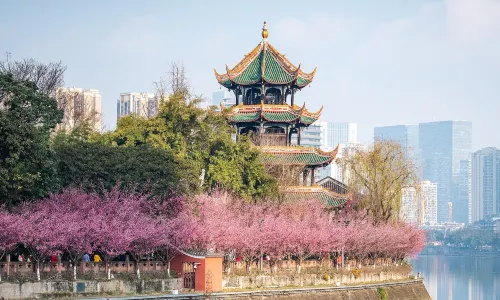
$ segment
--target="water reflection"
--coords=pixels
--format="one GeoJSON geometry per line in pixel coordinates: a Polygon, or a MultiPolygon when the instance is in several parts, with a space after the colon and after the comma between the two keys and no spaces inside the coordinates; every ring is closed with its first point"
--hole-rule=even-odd
{"type": "Polygon", "coordinates": [[[455,256],[431,255],[423,255],[413,262],[415,272],[421,272],[424,277],[426,287],[433,300],[500,300],[500,257],[455,256]]]}

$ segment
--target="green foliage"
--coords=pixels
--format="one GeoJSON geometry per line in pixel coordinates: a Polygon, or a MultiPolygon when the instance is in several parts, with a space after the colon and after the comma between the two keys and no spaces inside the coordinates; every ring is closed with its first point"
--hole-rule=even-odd
{"type": "Polygon", "coordinates": [[[265,170],[260,158],[260,153],[246,138],[235,143],[230,136],[234,131],[227,123],[223,115],[212,110],[204,110],[197,107],[200,98],[191,97],[186,86],[176,84],[183,80],[174,80],[173,96],[163,96],[159,114],[155,117],[148,119],[132,116],[121,118],[115,131],[103,134],[96,133],[91,124],[81,120],[70,133],[60,132],[51,138],[54,129],[62,119],[63,113],[58,107],[56,99],[48,95],[56,94],[56,87],[61,85],[64,68],[59,65],[53,66],[54,72],[49,72],[50,67],[40,64],[35,67],[45,72],[30,73],[32,61],[28,61],[24,64],[16,64],[16,77],[1,70],[9,70],[9,63],[0,69],[0,202],[13,205],[25,200],[38,198],[67,186],[75,185],[91,189],[102,188],[109,189],[119,182],[136,184],[141,188],[147,185],[154,189],[155,194],[166,196],[172,193],[194,194],[202,190],[222,189],[253,200],[273,195],[277,192],[276,182],[265,170]],[[31,81],[16,78],[27,78],[31,81]]]}
{"type": "Polygon", "coordinates": [[[498,235],[492,231],[484,230],[469,228],[463,228],[465,229],[448,232],[444,243],[454,245],[459,247],[472,248],[478,248],[486,246],[500,246],[500,239],[498,235]]]}
{"type": "Polygon", "coordinates": [[[225,190],[230,190],[247,199],[255,199],[264,198],[268,196],[275,196],[277,190],[275,180],[266,171],[260,159],[260,151],[252,146],[251,142],[246,137],[235,143],[229,138],[223,138],[221,137],[213,142],[210,146],[210,154],[206,163],[207,171],[206,187],[210,189],[218,188],[225,190]]]}
{"type": "Polygon", "coordinates": [[[56,173],[53,154],[50,148],[49,140],[51,132],[62,118],[63,114],[57,107],[56,100],[44,93],[40,92],[35,84],[27,81],[16,80],[11,74],[0,74],[0,198],[1,203],[12,205],[24,200],[42,197],[57,186],[56,173]]]}
{"type": "Polygon", "coordinates": [[[443,242],[444,240],[444,231],[438,230],[431,230],[427,232],[427,241],[430,242],[443,242]]]}
{"type": "Polygon", "coordinates": [[[388,298],[388,294],[386,289],[382,287],[378,287],[380,288],[377,288],[377,292],[379,295],[381,300],[387,300],[388,298]]]}
{"type": "Polygon", "coordinates": [[[63,135],[57,137],[54,141],[54,148],[57,154],[58,164],[58,173],[62,187],[75,186],[89,189],[102,188],[108,190],[112,188],[118,183],[125,185],[134,184],[140,189],[151,188],[154,195],[166,197],[178,193],[186,194],[193,193],[199,190],[199,180],[196,172],[175,158],[171,152],[153,148],[148,145],[142,145],[135,147],[118,147],[107,144],[75,140],[63,135]]]}
{"type": "Polygon", "coordinates": [[[419,180],[418,173],[415,167],[411,161],[398,143],[388,140],[376,140],[372,147],[367,150],[356,148],[348,148],[343,157],[339,161],[343,168],[346,168],[350,173],[349,185],[353,192],[355,208],[364,211],[367,215],[371,215],[377,222],[382,221],[386,222],[399,220],[403,188],[414,187],[418,192],[419,180]]]}
{"type": "MultiPolygon", "coordinates": [[[[197,107],[198,98],[190,99],[186,93],[176,93],[162,103],[158,116],[150,119],[145,119],[135,116],[121,118],[115,131],[105,135],[101,138],[101,142],[122,147],[135,147],[143,145],[149,145],[154,148],[168,151],[174,155],[177,160],[183,162],[188,168],[189,172],[197,172],[196,178],[200,177],[203,169],[205,170],[204,185],[204,190],[220,189],[232,192],[248,199],[256,199],[274,195],[277,190],[275,180],[267,174],[260,159],[260,153],[246,138],[234,143],[231,137],[232,129],[222,115],[212,110],[204,110],[197,107]]],[[[182,177],[193,176],[192,174],[186,174],[182,177]]]]}

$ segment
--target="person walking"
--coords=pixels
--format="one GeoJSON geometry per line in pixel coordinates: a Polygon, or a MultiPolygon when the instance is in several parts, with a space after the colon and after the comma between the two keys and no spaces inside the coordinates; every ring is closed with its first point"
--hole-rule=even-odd
{"type": "Polygon", "coordinates": [[[96,252],[94,255],[94,262],[102,262],[102,260],[98,254],[96,252]]]}
{"type": "Polygon", "coordinates": [[[88,262],[90,262],[90,257],[88,253],[85,253],[83,257],[83,261],[87,263],[88,262]]]}

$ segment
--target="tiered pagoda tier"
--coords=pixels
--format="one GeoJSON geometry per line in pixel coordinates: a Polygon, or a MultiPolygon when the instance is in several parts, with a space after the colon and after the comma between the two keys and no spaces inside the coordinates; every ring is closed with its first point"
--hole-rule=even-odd
{"type": "Polygon", "coordinates": [[[312,82],[316,73],[316,69],[309,73],[304,72],[300,66],[297,67],[267,41],[268,33],[265,21],[262,33],[263,40],[235,66],[231,70],[226,64],[226,73],[219,73],[214,70],[216,78],[220,85],[234,92],[236,99],[236,105],[225,111],[226,118],[230,124],[237,128],[237,136],[245,134],[250,135],[255,145],[260,147],[264,153],[263,157],[265,165],[280,165],[302,167],[301,176],[295,181],[297,185],[283,187],[279,189],[286,199],[318,199],[330,206],[336,207],[341,206],[348,201],[348,195],[335,192],[315,184],[314,176],[316,168],[328,166],[335,158],[338,152],[338,147],[332,151],[328,152],[313,148],[300,146],[301,140],[301,131],[318,120],[321,114],[322,108],[313,113],[304,106],[295,105],[295,93],[312,82]],[[292,137],[295,133],[298,146],[292,146],[292,137]]]}
{"type": "Polygon", "coordinates": [[[302,108],[295,105],[292,106],[287,104],[280,105],[268,104],[260,103],[262,104],[254,105],[244,105],[241,103],[231,108],[231,112],[227,115],[228,120],[231,124],[254,123],[259,123],[263,122],[272,123],[289,123],[298,127],[302,127],[310,125],[319,119],[322,109],[314,113],[307,110],[304,105],[302,108]]]}

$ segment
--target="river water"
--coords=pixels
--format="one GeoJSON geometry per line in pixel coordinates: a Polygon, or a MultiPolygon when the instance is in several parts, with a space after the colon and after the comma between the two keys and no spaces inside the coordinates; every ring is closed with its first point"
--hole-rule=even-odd
{"type": "Polygon", "coordinates": [[[500,300],[500,256],[494,257],[468,256],[425,255],[421,255],[413,262],[414,272],[420,272],[424,278],[425,285],[433,300],[500,300]]]}

